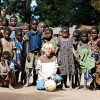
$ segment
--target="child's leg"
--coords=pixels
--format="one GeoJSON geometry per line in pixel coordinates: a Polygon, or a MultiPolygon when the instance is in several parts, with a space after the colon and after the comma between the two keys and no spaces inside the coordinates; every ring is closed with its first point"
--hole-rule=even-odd
{"type": "Polygon", "coordinates": [[[18,84],[19,75],[19,71],[17,71],[16,73],[15,71],[16,79],[16,84],[18,84]]]}
{"type": "Polygon", "coordinates": [[[87,71],[85,74],[84,72],[84,89],[86,89],[88,76],[88,75],[87,71]]]}
{"type": "Polygon", "coordinates": [[[13,89],[12,84],[14,81],[14,77],[12,73],[10,71],[8,74],[9,85],[9,89],[13,90],[14,88],[13,89]]]}
{"type": "Polygon", "coordinates": [[[24,85],[25,87],[29,86],[29,82],[30,74],[30,69],[28,68],[26,68],[26,84],[24,85]]]}
{"type": "Polygon", "coordinates": [[[38,59],[40,55],[40,51],[39,51],[35,53],[34,53],[33,57],[34,55],[33,60],[33,85],[36,85],[36,83],[38,75],[36,73],[36,69],[35,69],[37,62],[38,59]]]}
{"type": "Polygon", "coordinates": [[[73,82],[72,78],[73,80],[73,75],[70,74],[69,77],[69,86],[71,90],[72,88],[72,80],[73,82]]]}
{"type": "Polygon", "coordinates": [[[67,87],[67,75],[63,75],[61,76],[63,80],[62,79],[62,84],[63,86],[63,82],[66,89],[67,87]]]}
{"type": "Polygon", "coordinates": [[[21,82],[24,84],[26,84],[26,72],[23,71],[21,74],[21,82]]]}

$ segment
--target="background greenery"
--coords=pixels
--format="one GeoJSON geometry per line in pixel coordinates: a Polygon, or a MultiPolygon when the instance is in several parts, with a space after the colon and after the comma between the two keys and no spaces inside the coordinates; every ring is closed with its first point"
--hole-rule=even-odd
{"type": "Polygon", "coordinates": [[[4,0],[3,4],[0,0],[1,4],[0,5],[0,17],[1,19],[5,17],[8,13],[10,15],[18,13],[20,18],[22,22],[29,22],[32,14],[34,17],[39,16],[39,20],[44,22],[48,25],[46,26],[53,26],[51,27],[60,26],[74,24],[82,24],[91,25],[95,25],[99,24],[100,20],[100,0],[36,0],[37,4],[37,6],[34,11],[31,11],[30,6],[31,0],[4,0]],[[1,13],[2,11],[4,12],[3,14],[1,13]]]}

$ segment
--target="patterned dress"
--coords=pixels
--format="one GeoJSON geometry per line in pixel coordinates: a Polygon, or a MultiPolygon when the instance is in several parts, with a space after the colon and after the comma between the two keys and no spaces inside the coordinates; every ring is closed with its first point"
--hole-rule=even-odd
{"type": "Polygon", "coordinates": [[[16,59],[18,64],[21,65],[22,57],[23,44],[23,41],[19,41],[15,38],[14,37],[14,41],[16,48],[16,59]]]}
{"type": "Polygon", "coordinates": [[[68,74],[75,75],[76,74],[76,70],[74,60],[73,51],[72,50],[73,46],[71,42],[71,39],[70,38],[64,39],[65,38],[61,38],[58,40],[59,52],[58,58],[58,62],[60,65],[60,69],[61,75],[70,75],[68,74]]]}

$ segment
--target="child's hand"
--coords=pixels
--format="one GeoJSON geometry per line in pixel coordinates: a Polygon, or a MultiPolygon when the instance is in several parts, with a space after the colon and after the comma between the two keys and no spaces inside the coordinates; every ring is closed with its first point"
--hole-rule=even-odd
{"type": "Polygon", "coordinates": [[[29,63],[31,59],[29,53],[27,56],[27,60],[29,63]]]}

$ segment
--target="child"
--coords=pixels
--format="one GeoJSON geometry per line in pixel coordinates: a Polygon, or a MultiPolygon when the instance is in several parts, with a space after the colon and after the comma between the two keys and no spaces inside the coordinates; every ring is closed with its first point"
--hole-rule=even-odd
{"type": "Polygon", "coordinates": [[[76,75],[76,70],[74,62],[73,49],[72,51],[73,47],[70,37],[69,39],[69,28],[65,27],[64,28],[63,27],[61,31],[62,37],[63,38],[59,38],[58,43],[59,51],[58,55],[59,53],[58,58],[58,62],[60,66],[60,70],[62,78],[63,78],[63,82],[65,86],[66,89],[67,87],[67,76],[69,76],[70,87],[72,90],[72,76],[75,75],[76,75]]]}
{"type": "Polygon", "coordinates": [[[12,32],[11,31],[11,36],[9,37],[13,39],[15,36],[15,31],[17,24],[17,17],[16,16],[12,16],[10,19],[10,26],[9,26],[12,32]]]}
{"type": "Polygon", "coordinates": [[[50,28],[49,28],[45,30],[43,35],[42,36],[43,44],[47,42],[51,42],[56,48],[57,45],[57,41],[58,43],[57,39],[58,41],[57,37],[54,37],[53,34],[53,30],[50,28]]]}
{"type": "Polygon", "coordinates": [[[80,30],[76,30],[73,32],[72,39],[72,43],[74,48],[75,54],[74,55],[75,67],[76,67],[77,73],[75,76],[75,80],[74,87],[78,87],[77,86],[79,83],[78,75],[79,65],[79,61],[78,63],[79,56],[77,51],[77,47],[80,41],[81,30],[80,32],[80,30]],[[78,84],[77,85],[77,83],[78,83],[78,84]]]}
{"type": "Polygon", "coordinates": [[[7,27],[8,27],[9,23],[8,19],[6,18],[4,18],[1,23],[0,32],[0,38],[3,38],[4,32],[4,28],[7,27]]]}
{"type": "Polygon", "coordinates": [[[27,37],[28,43],[27,48],[27,52],[26,67],[26,72],[27,76],[26,74],[27,80],[25,87],[26,86],[30,85],[29,84],[29,79],[31,75],[33,69],[34,76],[33,77],[33,85],[36,85],[36,81],[37,77],[35,69],[35,64],[36,66],[37,59],[40,55],[40,52],[42,43],[41,39],[42,31],[38,30],[37,28],[38,24],[38,20],[36,19],[31,19],[31,30],[26,34],[28,38],[27,37]]]}
{"type": "Polygon", "coordinates": [[[15,49],[16,49],[15,45],[13,41],[10,37],[11,33],[11,29],[9,27],[5,27],[4,30],[4,36],[1,40],[1,46],[2,52],[7,51],[10,53],[11,57],[11,60],[13,57],[14,61],[16,57],[15,53],[15,49]]]}
{"type": "Polygon", "coordinates": [[[22,69],[21,72],[22,70],[21,77],[21,84],[23,85],[24,84],[25,86],[26,82],[26,78],[25,65],[26,58],[27,54],[26,49],[28,41],[25,39],[29,38],[25,36],[28,36],[26,35],[28,31],[29,33],[30,28],[30,25],[26,23],[23,25],[22,33],[23,41],[23,45],[22,58],[22,67],[21,65],[22,69]]]}
{"type": "Polygon", "coordinates": [[[40,22],[38,25],[38,29],[42,31],[43,33],[45,31],[46,27],[45,23],[44,22],[40,22]]]}
{"type": "Polygon", "coordinates": [[[14,68],[15,70],[14,65],[15,64],[11,63],[11,57],[9,52],[8,51],[4,51],[2,54],[1,58],[0,67],[0,79],[2,82],[0,84],[3,85],[4,85],[8,83],[9,89],[13,90],[14,88],[13,89],[12,85],[14,82],[15,75],[14,74],[14,68]]]}
{"type": "Polygon", "coordinates": [[[11,37],[13,39],[15,36],[15,29],[20,28],[21,29],[22,29],[21,25],[20,27],[17,26],[18,21],[16,16],[11,16],[10,21],[10,26],[9,26],[12,32],[11,33],[10,39],[11,37]]]}
{"type": "Polygon", "coordinates": [[[98,62],[98,57],[100,45],[100,39],[98,35],[99,33],[99,29],[96,27],[92,27],[91,32],[91,43],[92,55],[96,62],[97,60],[98,62]]]}
{"type": "Polygon", "coordinates": [[[57,58],[53,55],[54,53],[53,54],[54,50],[54,46],[50,43],[46,43],[44,44],[43,44],[42,48],[43,54],[44,55],[40,56],[37,62],[36,71],[37,69],[38,76],[37,85],[36,86],[38,90],[43,90],[44,88],[45,81],[46,81],[50,78],[54,80],[55,80],[56,84],[57,83],[61,81],[61,77],[55,73],[57,73],[58,66],[59,67],[57,62],[57,58]]]}
{"type": "MultiPolygon", "coordinates": [[[[89,41],[88,36],[88,32],[84,30],[81,32],[81,40],[79,44],[78,45],[77,50],[79,54],[80,57],[78,61],[79,61],[80,66],[79,73],[80,74],[84,73],[84,89],[86,89],[87,81],[88,83],[91,79],[92,78],[90,74],[91,74],[91,70],[94,66],[95,68],[95,61],[92,56],[91,47],[91,43],[89,41]]],[[[79,87],[80,89],[80,85],[79,83],[79,87]]]]}
{"type": "MultiPolygon", "coordinates": [[[[23,45],[22,32],[22,30],[20,29],[15,29],[15,38],[13,39],[16,49],[16,61],[14,61],[14,63],[19,65],[20,67],[22,63],[22,57],[23,45]]],[[[16,83],[18,83],[19,73],[20,72],[19,69],[16,73],[16,83]]]]}

